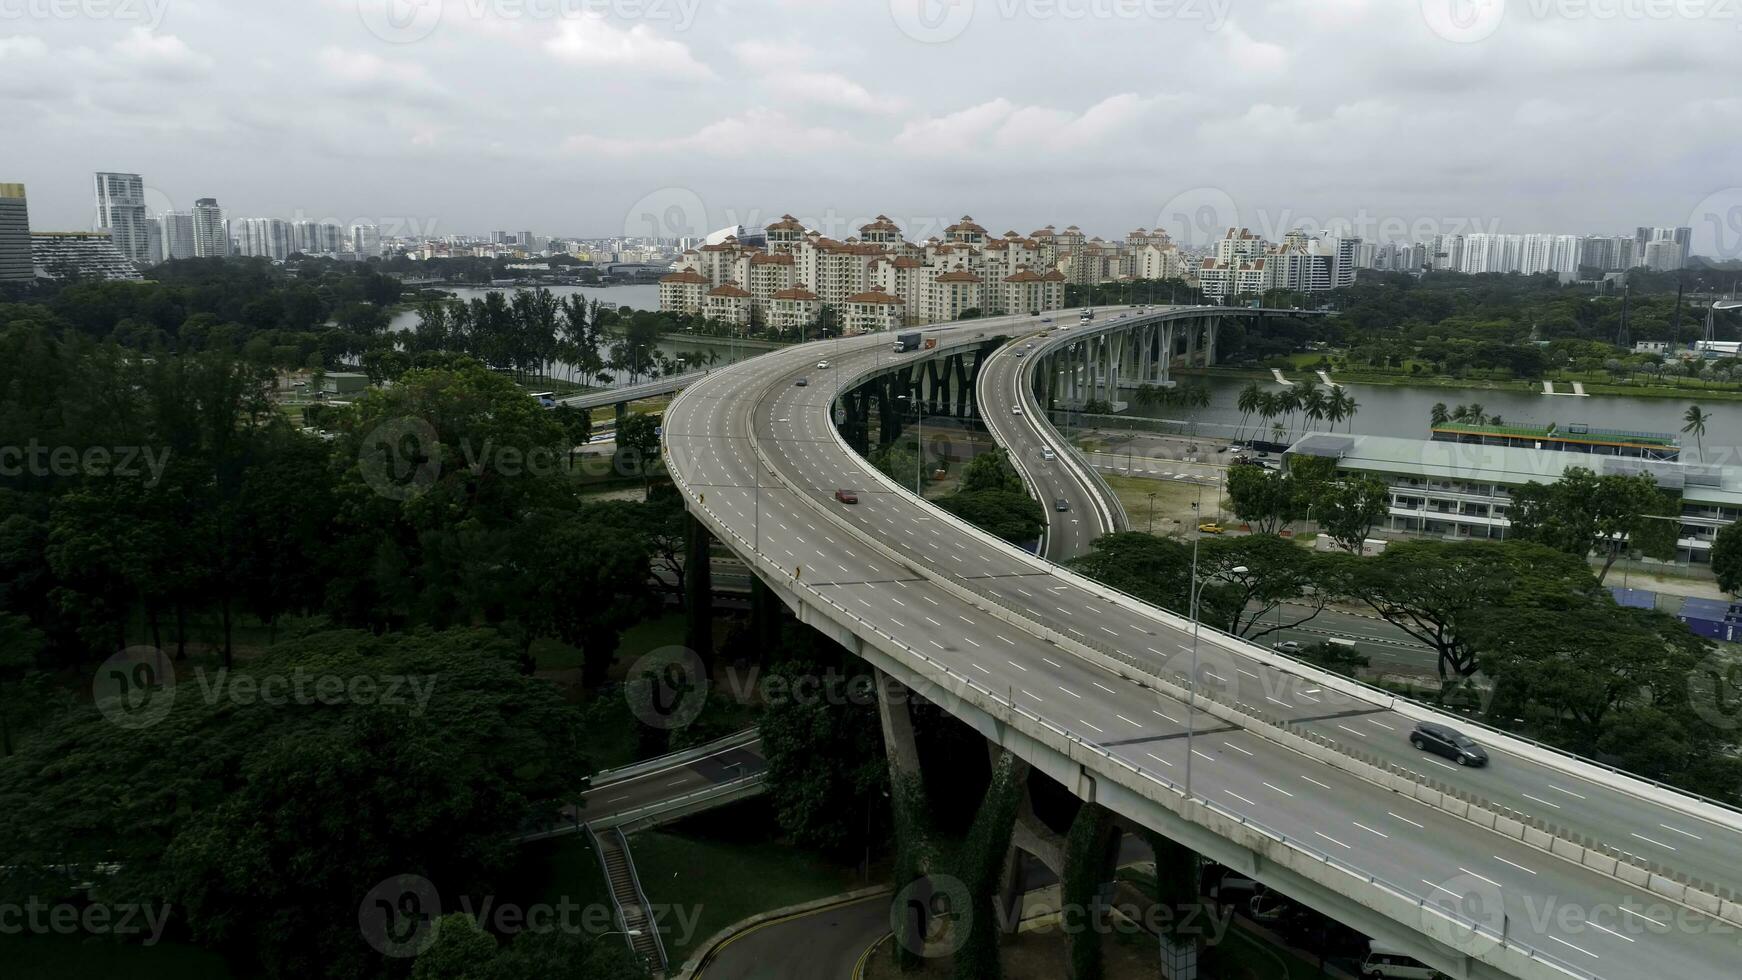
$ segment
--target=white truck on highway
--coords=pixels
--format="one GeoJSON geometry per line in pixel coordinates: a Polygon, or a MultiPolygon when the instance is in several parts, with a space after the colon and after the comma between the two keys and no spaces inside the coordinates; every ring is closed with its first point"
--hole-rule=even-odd
{"type": "Polygon", "coordinates": [[[937,347],[937,341],[936,337],[926,338],[920,332],[898,334],[893,346],[893,352],[898,354],[920,349],[931,349],[937,347]]]}

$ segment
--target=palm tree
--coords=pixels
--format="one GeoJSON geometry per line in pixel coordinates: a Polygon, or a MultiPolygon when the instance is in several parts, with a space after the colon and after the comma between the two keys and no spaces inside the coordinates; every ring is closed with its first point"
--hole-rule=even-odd
{"type": "Polygon", "coordinates": [[[1681,431],[1685,433],[1691,433],[1695,436],[1699,455],[1703,460],[1703,436],[1712,414],[1703,412],[1697,405],[1691,405],[1684,415],[1685,424],[1681,431]]]}
{"type": "Polygon", "coordinates": [[[1344,406],[1344,417],[1348,420],[1349,424],[1346,431],[1352,434],[1352,428],[1353,420],[1360,407],[1358,402],[1352,394],[1345,396],[1346,400],[1344,406]]]}
{"type": "Polygon", "coordinates": [[[1237,400],[1237,407],[1242,413],[1242,419],[1237,434],[1237,439],[1243,438],[1245,427],[1251,415],[1255,413],[1263,403],[1264,393],[1258,382],[1252,381],[1240,391],[1237,400]]]}
{"type": "Polygon", "coordinates": [[[1430,425],[1435,428],[1442,427],[1450,421],[1451,416],[1445,403],[1441,402],[1433,404],[1430,414],[1430,425]]]}

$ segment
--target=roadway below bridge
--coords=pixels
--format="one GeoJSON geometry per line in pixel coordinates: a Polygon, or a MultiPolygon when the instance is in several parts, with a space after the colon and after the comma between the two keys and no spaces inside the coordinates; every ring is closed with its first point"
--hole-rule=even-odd
{"type": "MultiPolygon", "coordinates": [[[[1406,735],[1425,709],[1302,668],[1258,648],[1206,630],[1194,656],[1193,631],[1179,617],[1118,595],[967,527],[876,473],[835,433],[831,410],[843,390],[889,366],[888,338],[872,336],[782,350],[717,372],[682,393],[664,420],[667,464],[692,510],[809,621],[853,642],[862,655],[912,678],[937,678],[928,695],[1042,766],[1070,758],[1085,785],[1127,816],[1209,845],[1257,832],[1270,842],[1255,874],[1284,890],[1313,881],[1321,890],[1297,897],[1372,934],[1419,939],[1422,954],[1457,976],[1733,977],[1741,946],[1729,925],[1629,884],[1365,779],[1352,766],[1316,761],[1264,726],[1238,723],[1178,695],[1195,676],[1195,698],[1257,706],[1288,729],[1314,733],[1339,751],[1383,759],[1418,779],[1469,786],[1480,800],[1723,887],[1742,885],[1742,822],[1728,812],[1493,733],[1483,736],[1494,761],[1484,771],[1461,770],[1413,750],[1406,735]],[[1450,948],[1432,909],[1467,923],[1469,914],[1491,915],[1474,938],[1450,948]],[[1327,886],[1317,869],[1337,869],[1341,886],[1327,886]],[[836,501],[840,488],[857,491],[856,506],[836,501]]],[[[943,354],[996,327],[1016,335],[1034,321],[1014,316],[929,329],[943,354]]]]}

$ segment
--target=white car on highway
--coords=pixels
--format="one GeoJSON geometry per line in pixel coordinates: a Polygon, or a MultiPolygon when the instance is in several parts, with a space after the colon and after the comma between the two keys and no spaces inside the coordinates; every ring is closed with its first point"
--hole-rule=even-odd
{"type": "Polygon", "coordinates": [[[1044,460],[1056,460],[1056,454],[1054,450],[1050,448],[1042,448],[1042,456],[1044,460]]]}
{"type": "Polygon", "coordinates": [[[816,368],[822,370],[829,369],[830,365],[829,361],[823,360],[817,363],[816,368]]]}

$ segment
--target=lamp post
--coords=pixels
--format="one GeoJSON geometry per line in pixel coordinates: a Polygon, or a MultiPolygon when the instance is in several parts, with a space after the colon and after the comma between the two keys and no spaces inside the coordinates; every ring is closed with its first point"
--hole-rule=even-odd
{"type": "Polygon", "coordinates": [[[1157,495],[1154,491],[1147,494],[1149,504],[1148,523],[1148,533],[1153,535],[1153,524],[1155,499],[1157,495]]]}
{"type": "MultiPolygon", "coordinates": [[[[1191,667],[1188,701],[1187,739],[1188,753],[1186,759],[1185,792],[1187,800],[1191,799],[1192,760],[1194,755],[1195,713],[1196,694],[1198,679],[1198,645],[1201,623],[1199,612],[1199,602],[1202,590],[1215,579],[1198,580],[1198,542],[1203,533],[1199,530],[1194,536],[1193,556],[1190,603],[1188,607],[1192,624],[1191,667]]],[[[1244,575],[1251,571],[1245,566],[1237,566],[1230,570],[1231,574],[1244,575]]],[[[1192,504],[1195,517],[1200,515],[1201,501],[1192,504]]]]}

